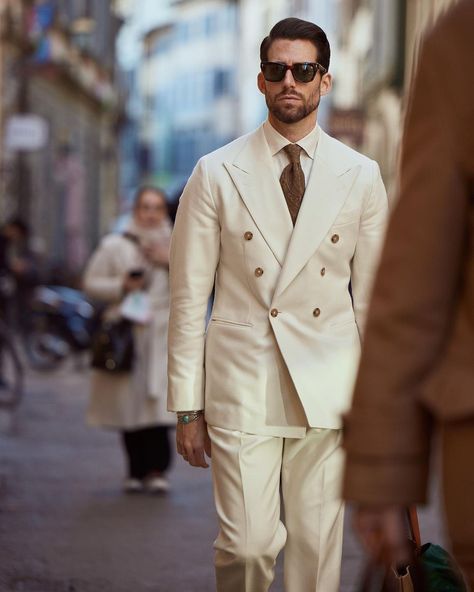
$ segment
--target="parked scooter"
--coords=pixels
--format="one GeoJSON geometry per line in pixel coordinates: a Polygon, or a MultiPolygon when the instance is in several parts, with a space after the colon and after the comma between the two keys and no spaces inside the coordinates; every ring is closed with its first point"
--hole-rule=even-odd
{"type": "Polygon", "coordinates": [[[30,365],[37,370],[50,370],[56,368],[70,355],[75,355],[78,360],[81,353],[89,349],[91,344],[91,338],[95,317],[95,309],[81,291],[62,286],[44,285],[35,288],[31,301],[30,309],[23,333],[23,346],[30,365]]]}

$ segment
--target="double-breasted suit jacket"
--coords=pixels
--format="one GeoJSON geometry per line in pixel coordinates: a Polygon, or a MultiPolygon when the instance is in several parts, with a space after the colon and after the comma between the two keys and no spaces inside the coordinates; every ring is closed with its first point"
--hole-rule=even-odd
{"type": "Polygon", "coordinates": [[[168,408],[173,411],[204,408],[209,425],[264,435],[303,437],[306,427],[340,428],[340,414],[348,408],[360,351],[360,338],[388,210],[387,198],[377,164],[320,131],[318,144],[301,208],[294,229],[262,127],[199,160],[181,198],[172,240],[170,268],[171,309],[169,331],[169,385],[168,408]],[[206,330],[206,312],[213,285],[216,291],[210,320],[206,330]]]}

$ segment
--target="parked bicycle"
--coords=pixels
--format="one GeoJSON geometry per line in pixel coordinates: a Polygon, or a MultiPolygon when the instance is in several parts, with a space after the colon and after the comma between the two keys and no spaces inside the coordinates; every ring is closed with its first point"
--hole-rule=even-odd
{"type": "Polygon", "coordinates": [[[29,365],[36,370],[52,370],[56,368],[70,355],[77,355],[87,351],[91,344],[91,337],[95,316],[95,311],[92,305],[80,291],[62,286],[44,285],[36,287],[30,300],[29,307],[21,332],[21,341],[29,365]]]}

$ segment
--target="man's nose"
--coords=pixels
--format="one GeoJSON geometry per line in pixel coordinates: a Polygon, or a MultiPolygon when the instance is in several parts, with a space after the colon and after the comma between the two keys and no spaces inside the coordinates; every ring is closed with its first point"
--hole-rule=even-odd
{"type": "Polygon", "coordinates": [[[288,68],[286,71],[285,76],[283,80],[285,87],[294,87],[296,86],[296,82],[293,75],[292,70],[288,68]]]}

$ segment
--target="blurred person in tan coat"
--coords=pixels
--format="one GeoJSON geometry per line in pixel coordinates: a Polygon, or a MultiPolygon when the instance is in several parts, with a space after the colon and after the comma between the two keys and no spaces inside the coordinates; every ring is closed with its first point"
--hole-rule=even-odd
{"type": "Polygon", "coordinates": [[[162,492],[168,489],[166,473],[172,459],[168,431],[175,417],[166,411],[167,376],[166,372],[167,350],[166,343],[169,309],[168,255],[171,232],[171,223],[167,214],[167,205],[163,193],[152,187],[145,187],[138,191],[134,204],[133,217],[124,234],[106,235],[88,263],[84,277],[84,288],[89,296],[108,305],[104,314],[116,316],[125,295],[137,290],[145,290],[151,310],[149,321],[144,324],[134,323],[133,332],[135,357],[132,371],[118,374],[96,369],[92,370],[92,389],[87,414],[88,424],[119,430],[128,461],[128,475],[124,483],[125,492],[151,491],[162,492]]]}
{"type": "Polygon", "coordinates": [[[345,444],[347,459],[344,493],[346,498],[356,503],[355,525],[367,548],[375,557],[382,549],[394,560],[404,555],[403,507],[413,502],[426,502],[431,440],[434,432],[441,433],[444,496],[447,522],[454,552],[473,588],[474,586],[474,345],[474,1],[463,0],[437,24],[424,43],[407,118],[403,144],[400,197],[392,217],[371,304],[361,362],[352,409],[345,421],[345,444]]]}

